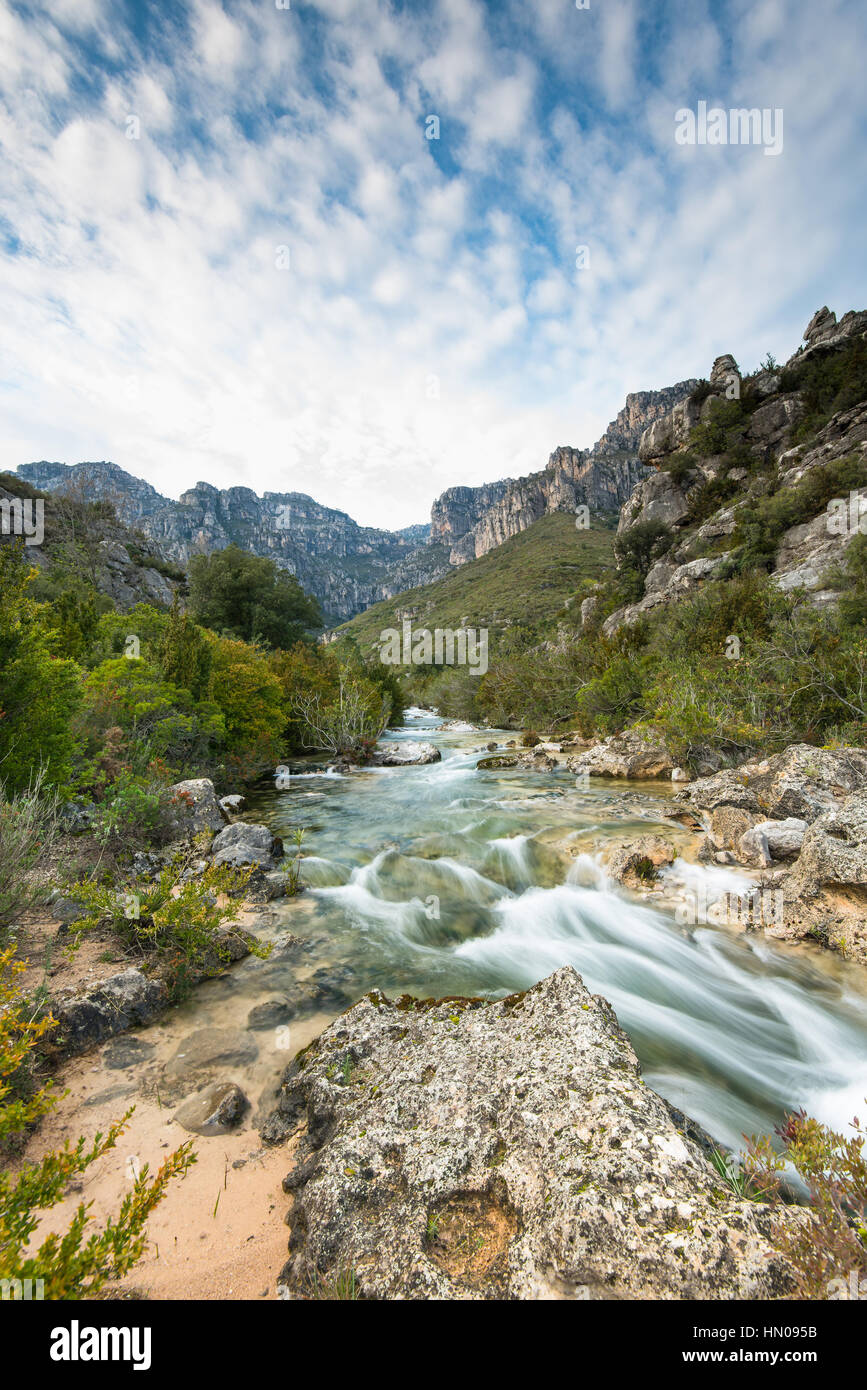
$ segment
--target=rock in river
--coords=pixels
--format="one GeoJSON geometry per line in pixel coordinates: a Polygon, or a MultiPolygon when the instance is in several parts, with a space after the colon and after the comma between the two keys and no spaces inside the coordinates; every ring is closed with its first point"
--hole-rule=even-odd
{"type": "Polygon", "coordinates": [[[387,743],[375,751],[372,760],[374,766],[394,767],[435,763],[441,760],[440,750],[431,742],[408,741],[387,743]]]}
{"type": "Polygon", "coordinates": [[[278,1280],[294,1295],[307,1296],[313,1279],[329,1280],[353,1270],[363,1297],[381,1299],[775,1298],[790,1287],[786,1263],[771,1247],[773,1224],[778,1217],[765,1205],[735,1198],[723,1185],[686,1125],[679,1129],[667,1104],[642,1081],[635,1054],[606,1000],[590,994],[572,967],[564,967],[529,990],[492,1004],[482,1000],[390,1001],[375,990],[338,1019],[292,1063],[283,1080],[278,1110],[262,1131],[270,1142],[299,1128],[299,1143],[283,1188],[292,1194],[290,1257],[278,1280]]]}

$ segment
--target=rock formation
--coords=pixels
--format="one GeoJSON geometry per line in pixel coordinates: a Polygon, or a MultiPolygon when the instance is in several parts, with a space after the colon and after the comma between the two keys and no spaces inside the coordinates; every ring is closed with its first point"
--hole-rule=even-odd
{"type": "Polygon", "coordinates": [[[773,1250],[774,1222],[806,1218],[732,1197],[707,1159],[708,1138],[645,1085],[633,1050],[607,1001],[589,993],[574,970],[566,966],[524,993],[491,1004],[481,1000],[389,1001],[376,990],[340,1017],[291,1064],[284,1078],[278,1110],[261,1131],[267,1143],[298,1134],[293,1165],[283,1184],[291,1195],[289,1259],[278,1280],[284,1297],[310,1297],[311,1291],[354,1279],[362,1299],[738,1299],[779,1297],[789,1288],[786,1262],[773,1250]]]}
{"type": "Polygon", "coordinates": [[[648,471],[638,461],[638,440],[648,423],[664,416],[698,384],[690,380],[662,390],[630,394],[624,407],[594,447],[584,451],[562,446],[553,451],[544,470],[516,480],[510,479],[474,488],[458,487],[447,490],[434,503],[431,516],[431,539],[448,547],[449,562],[457,566],[486,553],[551,511],[573,511],[586,504],[591,514],[615,513],[648,471]]]}

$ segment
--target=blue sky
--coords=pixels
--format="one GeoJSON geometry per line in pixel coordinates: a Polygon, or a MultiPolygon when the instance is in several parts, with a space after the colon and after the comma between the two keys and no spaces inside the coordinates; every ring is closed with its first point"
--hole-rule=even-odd
{"type": "Polygon", "coordinates": [[[749,370],[769,351],[788,356],[816,307],[865,308],[864,246],[867,221],[867,8],[859,0],[593,1],[580,11],[571,0],[431,0],[425,3],[330,0],[278,10],[276,0],[54,0],[49,7],[0,1],[0,115],[2,290],[0,389],[4,425],[0,463],[109,458],[173,496],[196,481],[306,492],[370,525],[397,526],[424,519],[439,491],[541,468],[556,445],[590,446],[628,393],[707,373],[714,356],[729,350],[749,370]],[[708,104],[783,109],[784,146],[777,158],[754,146],[679,146],[674,139],[676,110],[708,104]],[[439,117],[439,140],[426,139],[430,115],[439,117]],[[589,247],[589,265],[576,268],[576,247],[589,247]]]}

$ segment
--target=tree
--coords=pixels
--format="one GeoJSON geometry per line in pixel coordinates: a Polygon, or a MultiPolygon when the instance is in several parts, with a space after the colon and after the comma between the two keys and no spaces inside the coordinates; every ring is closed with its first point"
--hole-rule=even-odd
{"type": "Polygon", "coordinates": [[[59,786],[69,779],[75,743],[69,720],[81,700],[80,669],[72,660],[57,657],[51,649],[51,637],[41,624],[39,607],[28,594],[36,572],[23,561],[18,545],[1,545],[0,550],[0,776],[9,794],[27,787],[41,768],[47,785],[59,786]]]}
{"type": "Polygon", "coordinates": [[[223,635],[275,648],[291,646],[311,630],[321,627],[323,620],[317,600],[304,592],[294,575],[277,567],[273,560],[249,553],[232,544],[224,550],[192,557],[189,567],[190,608],[195,620],[223,635]]]}

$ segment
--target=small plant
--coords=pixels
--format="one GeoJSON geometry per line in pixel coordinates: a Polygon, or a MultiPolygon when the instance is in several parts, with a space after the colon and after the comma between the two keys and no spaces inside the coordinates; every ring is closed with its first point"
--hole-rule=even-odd
{"type": "Polygon", "coordinates": [[[521,745],[526,748],[532,748],[538,745],[541,741],[540,737],[535,730],[530,729],[524,731],[521,736],[521,745]]]}
{"type": "MultiPolygon", "coordinates": [[[[146,1242],[145,1224],[150,1213],[162,1199],[172,1178],[183,1176],[196,1159],[189,1140],[169,1156],[152,1179],[145,1164],[115,1217],[110,1217],[102,1228],[94,1227],[89,1211],[91,1203],[80,1202],[64,1234],[51,1233],[35,1248],[30,1244],[45,1211],[57,1205],[66,1195],[70,1182],[116,1145],[131,1115],[131,1110],[104,1135],[98,1133],[89,1147],[84,1138],[14,1172],[0,1172],[0,1280],[42,1279],[47,1299],[94,1298],[107,1283],[126,1274],[142,1255],[146,1242]]],[[[55,1102],[46,1085],[25,1096],[17,1083],[40,1040],[54,1022],[50,1017],[33,1018],[33,1005],[22,992],[17,980],[24,966],[14,961],[11,949],[0,955],[0,1147],[10,1148],[55,1102]]]]}
{"type": "Polygon", "coordinates": [[[746,1198],[751,1195],[748,1189],[748,1181],[743,1171],[731,1157],[718,1150],[714,1149],[711,1155],[711,1163],[723,1181],[737,1198],[746,1198]]]}
{"type": "Polygon", "coordinates": [[[361,1297],[360,1289],[354,1269],[342,1267],[329,1277],[322,1277],[314,1267],[308,1278],[311,1299],[327,1301],[358,1301],[361,1297]]]}
{"type": "Polygon", "coordinates": [[[867,1280],[867,1131],[855,1116],[851,1124],[852,1136],[835,1131],[800,1110],[790,1115],[775,1132],[784,1145],[783,1155],[777,1152],[768,1136],[749,1138],[743,1165],[751,1191],[763,1198],[778,1203],[782,1194],[782,1176],[787,1158],[808,1188],[813,1221],[779,1228],[777,1244],[794,1269],[795,1287],[791,1297],[798,1299],[827,1299],[834,1281],[867,1280]]]}
{"type": "Polygon", "coordinates": [[[57,840],[61,828],[59,803],[56,794],[46,791],[44,784],[44,772],[39,771],[25,790],[7,797],[0,783],[0,943],[10,927],[45,894],[45,886],[34,882],[32,872],[57,840]]]}
{"type": "MultiPolygon", "coordinates": [[[[86,911],[71,927],[73,950],[89,931],[106,927],[118,935],[126,949],[165,967],[174,998],[182,998],[197,974],[217,975],[231,957],[227,943],[219,937],[219,928],[237,918],[237,905],[231,902],[220,904],[220,896],[238,892],[246,885],[251,871],[210,865],[196,878],[184,877],[189,863],[183,854],[162,870],[153,882],[140,883],[134,880],[122,886],[88,882],[75,885],[74,894],[86,911]]],[[[265,957],[269,947],[250,941],[251,953],[265,957]]]]}

